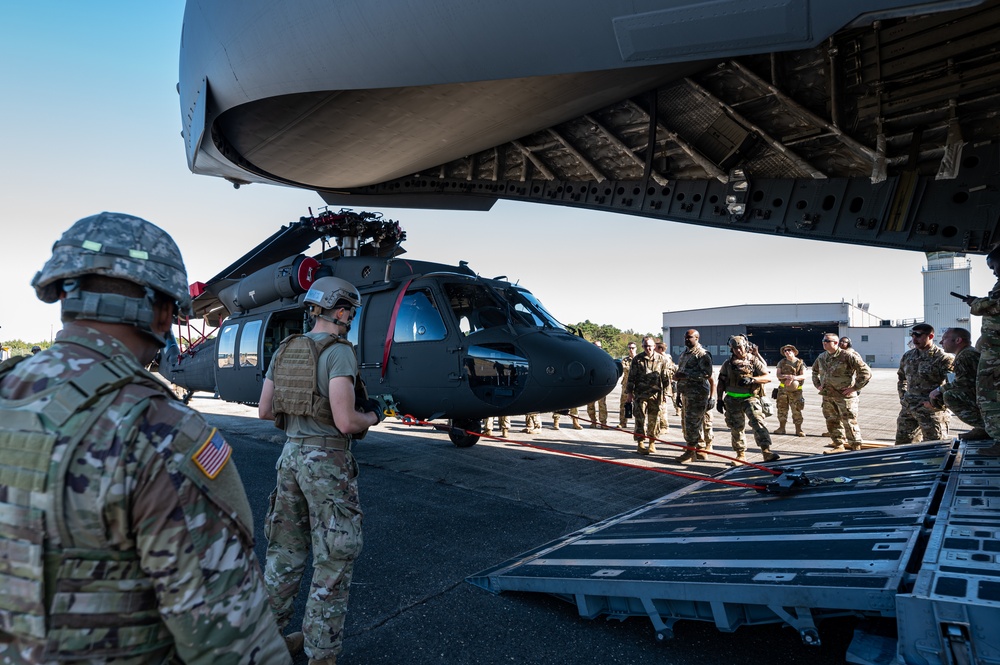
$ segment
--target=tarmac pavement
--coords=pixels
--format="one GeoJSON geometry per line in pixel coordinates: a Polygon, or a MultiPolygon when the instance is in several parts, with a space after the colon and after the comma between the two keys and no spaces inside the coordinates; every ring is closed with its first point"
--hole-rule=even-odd
{"type": "MultiPolygon", "coordinates": [[[[720,633],[712,623],[681,621],[675,626],[675,639],[659,644],[648,618],[629,618],[624,621],[581,618],[572,604],[545,594],[505,593],[497,596],[464,582],[465,578],[580,528],[666,495],[697,478],[728,470],[728,459],[720,458],[682,466],[673,462],[684,450],[659,442],[657,455],[637,456],[631,434],[613,429],[573,429],[567,417],[558,431],[551,428],[551,414],[543,414],[544,430],[534,435],[521,434],[524,418],[512,418],[511,441],[482,440],[471,448],[459,449],[441,432],[388,420],[354,446],[360,469],[361,502],[365,513],[364,548],[355,569],[341,663],[640,663],[654,659],[675,664],[800,662],[808,659],[812,665],[843,662],[856,620],[836,619],[820,624],[821,646],[803,646],[796,631],[778,626],[744,627],[731,634],[720,633]]],[[[256,420],[256,409],[223,402],[198,393],[191,402],[230,442],[254,511],[258,558],[264,559],[262,524],[283,436],[270,422],[256,420]]],[[[865,441],[892,446],[898,405],[895,370],[875,369],[872,383],[862,392],[859,422],[865,441]]],[[[819,396],[807,386],[804,429],[808,436],[772,435],[772,449],[782,455],[781,465],[827,450],[819,396]]],[[[719,413],[715,413],[715,451],[732,456],[729,434],[719,413]]],[[[679,419],[668,404],[669,426],[664,442],[682,441],[679,419]]],[[[617,426],[619,390],[608,396],[609,423],[617,426]]],[[[762,461],[748,431],[748,460],[762,461]]],[[[969,429],[954,417],[952,435],[969,429]]],[[[301,621],[302,594],[293,627],[301,621]]],[[[777,417],[768,418],[770,430],[777,428],[777,417]]]]}

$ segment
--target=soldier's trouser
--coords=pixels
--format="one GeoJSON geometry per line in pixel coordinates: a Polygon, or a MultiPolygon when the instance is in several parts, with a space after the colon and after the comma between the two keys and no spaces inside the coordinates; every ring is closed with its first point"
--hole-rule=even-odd
{"type": "Polygon", "coordinates": [[[593,403],[587,404],[587,409],[588,417],[592,423],[597,422],[603,425],[607,424],[608,415],[607,402],[606,396],[593,403]]]}
{"type": "Polygon", "coordinates": [[[539,413],[533,413],[526,414],[526,429],[530,430],[537,429],[541,429],[541,421],[539,413]]]}
{"type": "Polygon", "coordinates": [[[857,419],[858,418],[859,400],[856,393],[852,393],[852,397],[823,395],[821,409],[834,446],[844,445],[845,443],[860,444],[862,440],[857,419]]]}
{"type": "Polygon", "coordinates": [[[971,427],[984,428],[984,423],[981,411],[976,399],[954,391],[950,391],[944,395],[944,400],[946,405],[958,418],[971,427]]]}
{"type": "Polygon", "coordinates": [[[670,402],[669,397],[665,397],[661,404],[659,414],[659,427],[661,432],[666,432],[669,427],[668,419],[667,415],[670,402]]]}
{"type": "Polygon", "coordinates": [[[765,419],[760,400],[754,397],[746,398],[736,398],[725,395],[725,421],[731,432],[732,446],[734,451],[739,452],[745,451],[744,431],[748,422],[753,430],[756,444],[763,450],[769,450],[771,446],[770,435],[765,424],[765,419]]]}
{"type": "Polygon", "coordinates": [[[619,428],[626,428],[628,424],[628,419],[626,416],[626,405],[627,403],[624,398],[625,392],[623,388],[620,400],[619,417],[619,428]]]}
{"type": "Polygon", "coordinates": [[[988,349],[982,351],[977,372],[977,400],[983,420],[983,426],[994,441],[1000,441],[1000,355],[994,350],[988,349]]]}
{"type": "Polygon", "coordinates": [[[949,412],[945,409],[927,409],[922,403],[926,397],[904,395],[901,405],[901,409],[897,421],[897,427],[895,441],[896,445],[914,443],[917,431],[922,431],[924,441],[940,440],[949,437],[949,412]]]}
{"type": "Polygon", "coordinates": [[[801,426],[803,419],[802,411],[804,406],[804,398],[802,389],[796,389],[795,391],[779,389],[777,400],[777,414],[780,427],[784,427],[787,421],[789,409],[791,412],[793,424],[797,426],[801,426]]]}
{"type": "Polygon", "coordinates": [[[690,391],[681,392],[683,427],[684,439],[688,446],[696,446],[700,448],[706,448],[711,442],[711,435],[702,442],[707,412],[707,401],[709,397],[708,392],[690,391]]]}
{"type": "Polygon", "coordinates": [[[341,649],[353,564],[362,549],[362,513],[359,502],[357,483],[357,464],[349,451],[286,443],[277,464],[277,485],[270,497],[270,503],[264,526],[264,534],[268,542],[264,575],[270,603],[280,630],[284,631],[292,616],[293,602],[298,593],[308,554],[312,548],[313,573],[302,625],[306,652],[312,658],[318,660],[335,657],[341,649]]]}
{"type": "MultiPolygon", "coordinates": [[[[510,426],[510,416],[498,416],[500,430],[509,430],[510,426]]],[[[492,432],[493,428],[493,423],[494,417],[491,416],[484,419],[483,424],[483,432],[488,433],[492,432]]]]}
{"type": "Polygon", "coordinates": [[[657,438],[660,432],[659,421],[659,415],[661,407],[661,400],[659,394],[646,398],[635,398],[633,404],[633,414],[635,421],[634,440],[641,443],[644,437],[648,439],[657,438]]]}

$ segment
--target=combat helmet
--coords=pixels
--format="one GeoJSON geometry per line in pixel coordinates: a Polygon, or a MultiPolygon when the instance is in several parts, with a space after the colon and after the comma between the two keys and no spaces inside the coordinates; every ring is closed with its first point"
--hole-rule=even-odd
{"type": "Polygon", "coordinates": [[[340,278],[329,276],[331,277],[322,277],[314,281],[303,300],[305,304],[317,307],[321,309],[333,309],[341,301],[345,301],[355,308],[361,307],[361,298],[357,289],[349,282],[340,278]]]}
{"type": "Polygon", "coordinates": [[[64,291],[67,296],[62,300],[63,318],[69,320],[78,318],[105,322],[130,324],[152,335],[162,347],[166,341],[151,330],[156,291],[175,301],[180,312],[190,314],[191,301],[183,259],[175,242],[164,230],[141,218],[121,213],[103,212],[77,221],[53,246],[52,256],[31,281],[38,298],[47,303],[55,303],[64,291]],[[140,298],[108,293],[82,292],[76,279],[85,275],[99,275],[129,281],[145,288],[145,296],[140,298]]]}

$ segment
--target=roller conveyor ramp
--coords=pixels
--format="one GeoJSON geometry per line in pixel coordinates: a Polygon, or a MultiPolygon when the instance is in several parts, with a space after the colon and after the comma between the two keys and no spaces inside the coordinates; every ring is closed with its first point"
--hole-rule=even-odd
{"type": "MultiPolygon", "coordinates": [[[[629,512],[601,521],[468,578],[469,582],[495,593],[506,591],[545,592],[574,603],[583,618],[648,616],[660,640],[672,637],[672,626],[681,619],[711,621],[725,633],[745,625],[784,623],[796,629],[807,644],[820,644],[820,620],[837,616],[896,618],[896,641],[858,631],[847,660],[860,663],[1000,663],[1000,459],[976,454],[992,441],[927,443],[797,459],[787,465],[784,477],[799,478],[795,486],[774,493],[702,480],[629,512]]],[[[749,466],[723,473],[717,479],[778,489],[774,474],[749,466]]]]}

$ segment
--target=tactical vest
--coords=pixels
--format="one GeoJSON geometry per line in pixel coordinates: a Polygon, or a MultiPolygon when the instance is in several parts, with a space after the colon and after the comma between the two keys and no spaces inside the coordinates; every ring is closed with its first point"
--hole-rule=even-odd
{"type": "Polygon", "coordinates": [[[318,364],[321,353],[335,343],[345,344],[353,349],[353,345],[346,339],[332,334],[317,342],[304,334],[295,334],[284,339],[273,360],[273,381],[275,385],[273,408],[277,426],[282,427],[283,415],[309,416],[321,424],[335,427],[328,396],[322,395],[318,389],[318,364]]]}
{"type": "MultiPolygon", "coordinates": [[[[96,363],[83,374],[22,400],[0,400],[0,590],[0,631],[19,637],[24,644],[44,645],[46,660],[100,659],[166,648],[174,640],[159,618],[153,580],[146,577],[139,565],[137,553],[74,547],[75,539],[65,524],[63,502],[67,470],[80,443],[125,387],[133,383],[141,396],[123,417],[121,431],[126,431],[143,413],[153,397],[173,397],[155,378],[136,374],[136,365],[123,357],[112,357],[96,363]],[[61,547],[56,547],[46,537],[48,531],[58,531],[61,547]]],[[[0,365],[0,383],[15,366],[20,358],[0,365]]]]}

